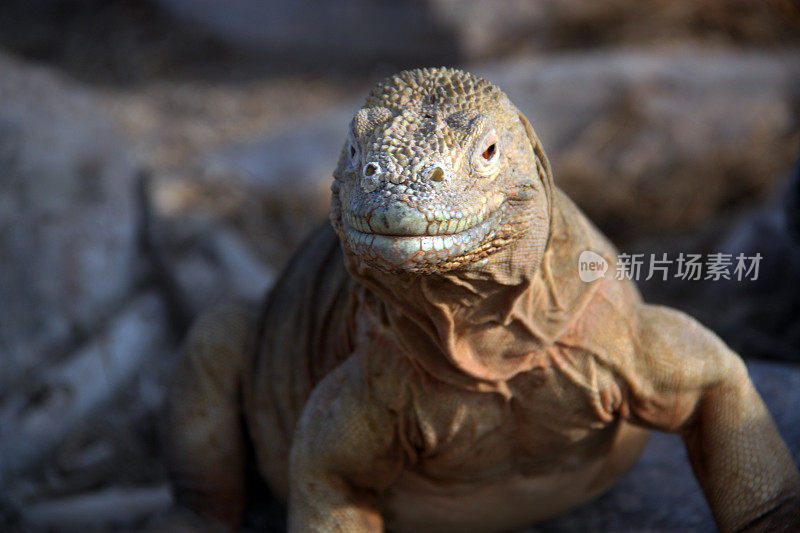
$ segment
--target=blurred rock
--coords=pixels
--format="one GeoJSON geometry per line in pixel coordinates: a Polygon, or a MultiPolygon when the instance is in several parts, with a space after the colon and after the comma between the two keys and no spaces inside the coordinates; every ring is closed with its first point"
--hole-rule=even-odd
{"type": "MultiPolygon", "coordinates": [[[[153,292],[136,297],[89,342],[58,363],[40,367],[13,389],[14,395],[0,406],[0,485],[6,494],[12,494],[12,483],[17,475],[42,466],[67,439],[78,432],[107,431],[111,426],[94,427],[90,419],[101,420],[103,410],[144,373],[164,377],[170,362],[164,356],[171,348],[166,311],[161,299],[153,292]]],[[[140,394],[123,406],[118,406],[114,416],[124,418],[123,411],[136,411],[136,405],[143,404],[146,410],[153,410],[160,400],[151,401],[146,394],[140,394]]],[[[76,454],[71,462],[94,463],[110,456],[104,452],[97,456],[76,454]]]]}
{"type": "MultiPolygon", "coordinates": [[[[562,516],[524,530],[530,533],[544,533],[566,531],[619,532],[624,531],[664,531],[703,532],[715,530],[713,519],[689,464],[680,436],[654,432],[642,457],[629,473],[608,492],[593,502],[562,516]]],[[[750,361],[748,367],[751,377],[773,416],[780,432],[787,443],[796,463],[800,462],[800,428],[797,424],[797,407],[800,403],[800,367],[785,364],[750,361]]]]}
{"type": "Polygon", "coordinates": [[[152,515],[162,512],[171,505],[172,501],[169,487],[165,485],[132,488],[118,487],[107,488],[92,493],[60,498],[34,504],[23,509],[22,518],[27,526],[45,531],[57,530],[61,532],[95,530],[107,531],[112,530],[132,530],[135,526],[144,522],[152,515]]]}
{"type": "Polygon", "coordinates": [[[352,69],[367,66],[378,61],[394,63],[403,68],[425,64],[476,60],[523,52],[533,52],[591,45],[664,42],[693,39],[727,43],[771,45],[797,41],[797,24],[800,16],[788,0],[755,3],[744,0],[710,0],[700,3],[679,3],[669,0],[652,0],[644,4],[635,0],[616,0],[601,2],[590,0],[557,1],[495,0],[488,2],[477,0],[385,0],[377,3],[367,0],[348,0],[334,3],[315,0],[233,0],[223,3],[206,0],[155,0],[185,25],[196,25],[234,48],[257,52],[286,67],[335,65],[352,69]]]}
{"type": "MultiPolygon", "coordinates": [[[[644,235],[693,230],[723,209],[753,205],[763,198],[774,176],[789,167],[797,136],[797,107],[800,100],[800,55],[726,52],[690,48],[668,54],[624,51],[566,54],[535,60],[508,61],[472,69],[497,83],[532,121],[552,162],[557,184],[576,200],[595,222],[615,240],[624,240],[644,235]]],[[[197,163],[204,187],[219,197],[222,190],[230,200],[229,212],[261,212],[268,206],[281,206],[299,223],[311,213],[318,219],[326,216],[331,176],[343,142],[345,129],[358,105],[356,101],[313,121],[254,142],[236,144],[209,155],[197,163]]]]}
{"type": "Polygon", "coordinates": [[[118,84],[131,84],[162,74],[174,75],[180,70],[202,68],[212,61],[229,62],[231,57],[219,43],[215,43],[211,38],[194,31],[193,25],[179,24],[150,0],[3,0],[0,4],[0,46],[33,60],[47,62],[83,81],[118,84]]]}
{"type": "Polygon", "coordinates": [[[593,47],[618,44],[635,45],[700,42],[716,45],[784,46],[798,41],[800,22],[800,12],[794,0],[771,0],[764,2],[753,2],[749,0],[705,0],[701,2],[676,2],[672,0],[651,0],[644,2],[633,0],[573,0],[566,2],[555,0],[550,2],[546,27],[549,37],[548,42],[552,48],[561,49],[568,47],[593,47]]]}
{"type": "Polygon", "coordinates": [[[735,275],[729,280],[709,281],[686,305],[694,315],[717,332],[733,349],[744,356],[800,361],[800,247],[788,234],[785,224],[785,214],[779,210],[762,210],[739,221],[728,236],[714,251],[729,254],[735,265],[737,256],[742,253],[746,259],[760,255],[757,278],[736,279],[735,275]]]}
{"type": "Polygon", "coordinates": [[[0,225],[0,381],[0,391],[47,356],[65,355],[120,306],[133,284],[135,262],[135,213],[131,192],[134,165],[111,120],[89,92],[42,68],[25,65],[6,55],[0,54],[0,225]]]}
{"type": "Polygon", "coordinates": [[[5,0],[0,3],[0,44],[28,57],[58,65],[80,79],[124,84],[159,77],[222,75],[229,79],[234,72],[246,76],[271,70],[323,69],[352,75],[358,72],[457,62],[601,46],[669,44],[688,41],[721,46],[786,47],[800,42],[800,12],[794,0],[705,0],[701,2],[677,2],[673,0],[569,0],[491,0],[344,0],[337,2],[314,0],[37,0],[5,0]]]}
{"type": "Polygon", "coordinates": [[[800,55],[753,52],[724,52],[705,49],[686,48],[667,54],[626,51],[567,54],[553,58],[507,62],[475,70],[498,84],[531,120],[551,160],[557,185],[564,189],[606,233],[618,241],[649,234],[694,230],[721,210],[751,206],[764,199],[774,177],[789,168],[797,142],[798,119],[796,111],[800,102],[800,55]]]}
{"type": "Polygon", "coordinates": [[[354,101],[338,109],[275,134],[252,142],[233,145],[208,155],[200,163],[204,183],[224,185],[256,192],[275,206],[290,205],[302,198],[302,204],[320,213],[326,212],[329,204],[331,175],[343,145],[348,126],[361,101],[354,101]]]}
{"type": "Polygon", "coordinates": [[[177,249],[167,250],[168,258],[168,266],[172,271],[182,298],[193,316],[217,303],[234,300],[250,301],[256,304],[260,302],[274,281],[276,276],[274,271],[262,261],[236,232],[229,228],[213,229],[194,235],[177,249]]]}
{"type": "MultiPolygon", "coordinates": [[[[147,179],[142,182],[143,251],[150,263],[154,280],[170,307],[171,321],[175,330],[183,336],[197,314],[218,303],[234,300],[248,301],[258,305],[275,279],[275,272],[253,243],[247,240],[247,232],[233,226],[217,209],[226,201],[211,201],[211,206],[196,198],[177,208],[174,204],[177,196],[183,196],[180,191],[169,191],[170,187],[162,183],[160,188],[155,180],[147,179]]],[[[259,210],[252,207],[253,217],[264,223],[252,228],[251,236],[268,240],[272,232],[269,223],[258,217],[259,210]]],[[[230,191],[220,190],[223,199],[230,191]]]]}
{"type": "Polygon", "coordinates": [[[239,211],[245,205],[251,210],[263,212],[283,212],[296,219],[296,238],[300,239],[323,218],[327,216],[330,200],[330,188],[333,170],[342,148],[349,123],[362,102],[354,101],[313,120],[307,120],[296,126],[252,142],[235,144],[204,156],[197,164],[202,185],[212,191],[224,192],[232,204],[226,211],[239,211]]]}
{"type": "Polygon", "coordinates": [[[721,220],[704,232],[701,239],[678,238],[668,244],[669,251],[664,249],[666,243],[644,243],[639,251],[646,253],[668,253],[668,257],[677,257],[677,253],[726,254],[730,260],[729,279],[690,281],[678,279],[656,280],[640,283],[642,291],[649,300],[681,308],[717,332],[732,348],[745,357],[756,357],[800,362],[800,241],[797,237],[800,226],[800,158],[787,181],[778,183],[770,201],[762,207],[721,220]],[[754,258],[758,258],[756,270],[740,277],[735,270],[740,254],[745,261],[745,267],[750,267],[754,258]]]}
{"type": "Polygon", "coordinates": [[[497,0],[488,4],[479,0],[372,1],[368,0],[349,0],[334,3],[315,0],[232,0],[222,4],[214,1],[178,0],[156,0],[180,20],[198,25],[229,45],[265,54],[287,67],[293,63],[321,65],[330,62],[360,66],[376,61],[393,61],[408,65],[429,61],[451,62],[464,58],[485,57],[509,50],[521,40],[535,40],[540,44],[547,35],[542,31],[546,20],[547,3],[518,0],[497,0]]]}

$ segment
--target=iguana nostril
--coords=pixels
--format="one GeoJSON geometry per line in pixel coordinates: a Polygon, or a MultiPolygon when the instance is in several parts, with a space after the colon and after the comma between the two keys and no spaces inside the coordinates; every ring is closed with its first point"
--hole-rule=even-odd
{"type": "Polygon", "coordinates": [[[365,177],[371,177],[375,175],[380,173],[381,170],[379,165],[374,162],[369,162],[364,168],[363,173],[365,177]]]}
{"type": "Polygon", "coordinates": [[[429,171],[428,175],[429,179],[436,182],[440,182],[444,180],[445,174],[444,170],[440,165],[436,165],[429,171]]]}

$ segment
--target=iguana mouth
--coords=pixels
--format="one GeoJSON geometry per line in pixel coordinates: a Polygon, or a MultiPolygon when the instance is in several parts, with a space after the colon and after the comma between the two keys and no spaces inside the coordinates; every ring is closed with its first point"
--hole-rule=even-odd
{"type": "Polygon", "coordinates": [[[492,237],[491,226],[488,220],[484,221],[466,230],[455,234],[439,235],[401,236],[364,233],[354,229],[345,222],[344,227],[348,246],[355,252],[360,255],[395,266],[434,264],[465,254],[487,239],[492,237]]]}
{"type": "Polygon", "coordinates": [[[454,235],[470,229],[479,224],[486,218],[490,211],[490,207],[484,204],[475,208],[446,211],[439,210],[423,214],[396,202],[386,207],[372,210],[364,216],[360,216],[349,210],[344,213],[344,219],[352,228],[362,233],[391,236],[419,236],[454,235]]]}
{"type": "Polygon", "coordinates": [[[374,212],[369,216],[358,216],[345,209],[342,218],[345,239],[348,246],[355,253],[379,263],[386,263],[395,267],[415,267],[432,266],[466,254],[494,237],[494,229],[503,211],[502,199],[498,197],[481,204],[479,208],[455,211],[460,215],[439,220],[434,219],[426,225],[422,216],[417,216],[411,221],[396,214],[382,213],[379,221],[374,212]]]}

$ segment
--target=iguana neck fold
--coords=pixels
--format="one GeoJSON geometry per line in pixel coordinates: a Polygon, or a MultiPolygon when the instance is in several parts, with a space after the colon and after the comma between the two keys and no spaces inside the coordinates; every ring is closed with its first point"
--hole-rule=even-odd
{"type": "Polygon", "coordinates": [[[549,228],[535,230],[487,258],[460,269],[429,275],[387,273],[369,267],[349,253],[345,253],[349,272],[378,298],[384,307],[390,331],[406,356],[420,369],[436,378],[465,389],[507,393],[507,381],[519,373],[535,367],[540,361],[543,349],[551,345],[564,328],[570,313],[591,295],[598,283],[582,283],[577,278],[577,245],[581,241],[572,235],[576,229],[568,225],[562,210],[574,208],[559,199],[553,210],[553,218],[549,228]],[[551,272],[566,270],[574,273],[576,280],[552,279],[551,272]],[[571,267],[567,264],[573,256],[576,260],[571,267]],[[554,247],[561,247],[560,253],[553,253],[554,247]]]}

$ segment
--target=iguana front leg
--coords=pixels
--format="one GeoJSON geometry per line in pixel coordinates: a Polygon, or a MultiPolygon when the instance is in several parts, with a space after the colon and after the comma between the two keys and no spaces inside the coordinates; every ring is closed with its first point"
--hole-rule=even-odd
{"type": "Polygon", "coordinates": [[[252,311],[245,306],[225,305],[204,313],[192,328],[187,337],[180,362],[172,381],[167,405],[165,431],[167,435],[166,458],[177,501],[208,520],[219,521],[232,527],[241,521],[245,498],[245,478],[246,458],[245,431],[241,421],[241,377],[256,334],[256,320],[252,311]]]}
{"type": "Polygon", "coordinates": [[[714,335],[688,316],[671,309],[642,305],[636,316],[637,353],[631,368],[623,369],[629,396],[630,418],[635,422],[659,429],[679,432],[683,437],[693,469],[709,504],[719,529],[723,531],[790,531],[800,527],[800,477],[789,452],[781,439],[770,415],[748,376],[744,362],[714,335]]]}
{"type": "Polygon", "coordinates": [[[396,443],[396,422],[390,412],[378,406],[374,398],[369,397],[358,359],[353,356],[318,384],[304,409],[292,445],[290,466],[289,532],[352,532],[383,531],[383,520],[376,505],[377,492],[387,487],[397,476],[402,466],[402,455],[396,443]]]}

